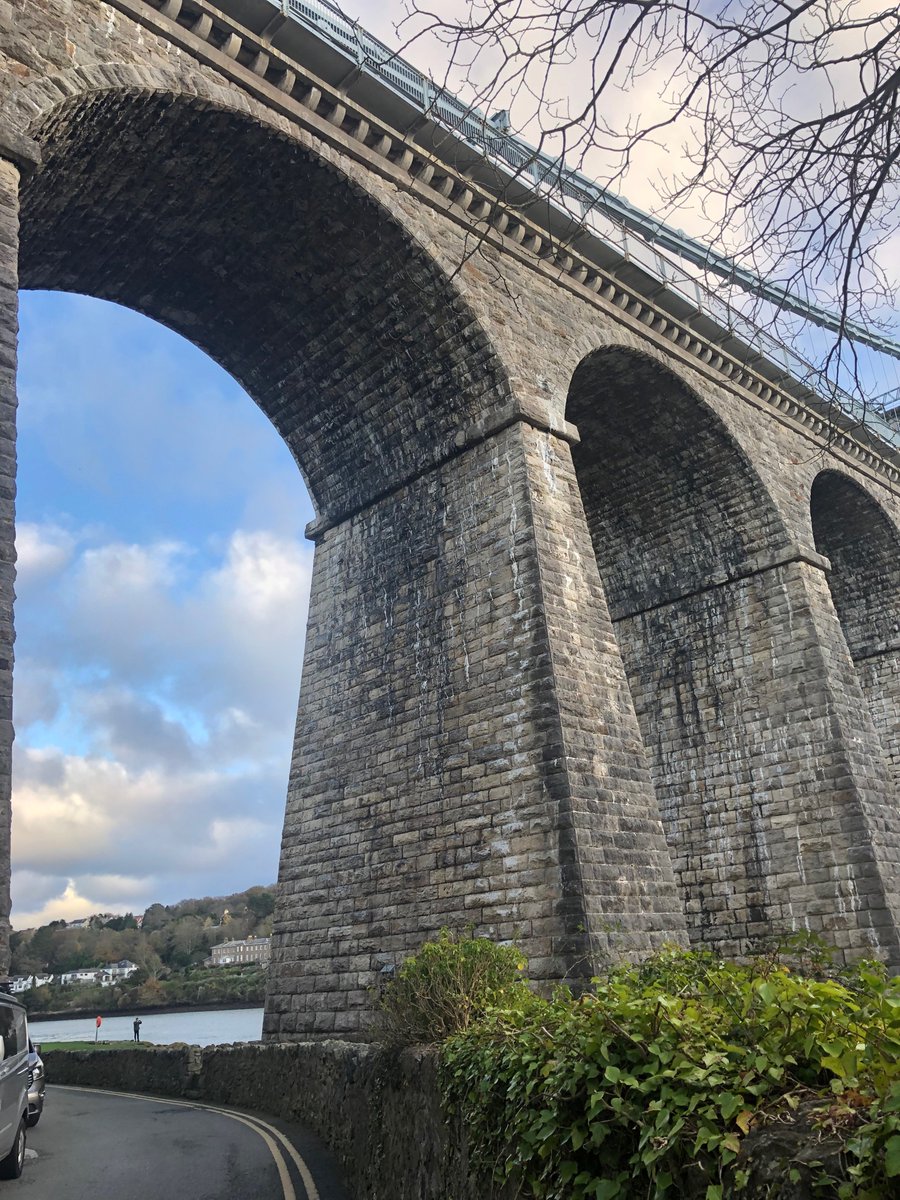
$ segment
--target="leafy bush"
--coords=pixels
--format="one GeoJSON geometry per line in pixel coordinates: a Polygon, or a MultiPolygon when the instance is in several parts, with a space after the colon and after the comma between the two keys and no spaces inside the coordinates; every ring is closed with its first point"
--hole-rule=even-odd
{"type": "Polygon", "coordinates": [[[380,1000],[381,1033],[387,1041],[397,1044],[437,1043],[454,1034],[468,1029],[497,1003],[526,997],[529,993],[520,976],[525,963],[518,948],[466,934],[457,937],[444,928],[437,940],[425,944],[418,953],[406,959],[380,1000]]]}
{"type": "Polygon", "coordinates": [[[769,1118],[786,1115],[817,1098],[820,1123],[845,1142],[845,1181],[820,1179],[824,1195],[872,1200],[900,1193],[900,979],[888,981],[881,966],[868,963],[840,977],[798,975],[775,954],[742,966],[706,954],[669,950],[638,967],[621,967],[596,982],[596,992],[576,998],[563,991],[546,1001],[521,988],[499,995],[495,989],[480,1021],[469,1021],[442,1046],[442,1077],[447,1103],[464,1121],[474,1162],[500,1179],[512,1177],[535,1200],[609,1200],[637,1196],[658,1200],[689,1194],[720,1200],[724,1183],[737,1192],[748,1180],[740,1149],[745,1136],[769,1118]]]}

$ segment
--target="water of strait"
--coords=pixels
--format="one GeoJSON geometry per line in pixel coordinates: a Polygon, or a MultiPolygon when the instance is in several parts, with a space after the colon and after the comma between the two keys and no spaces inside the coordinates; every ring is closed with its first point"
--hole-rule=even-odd
{"type": "MultiPolygon", "coordinates": [[[[181,1042],[200,1046],[259,1040],[261,1035],[263,1008],[255,1008],[170,1012],[141,1014],[141,1040],[157,1044],[181,1042]]],[[[56,1018],[42,1021],[38,1016],[29,1020],[29,1031],[34,1043],[94,1041],[96,1020],[91,1017],[56,1018]]],[[[132,1041],[134,1013],[117,1016],[104,1016],[99,1033],[100,1041],[132,1041]]]]}

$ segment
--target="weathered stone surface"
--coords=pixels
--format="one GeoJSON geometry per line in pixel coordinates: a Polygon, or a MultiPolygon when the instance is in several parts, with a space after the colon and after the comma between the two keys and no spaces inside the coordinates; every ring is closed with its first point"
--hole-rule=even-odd
{"type": "Polygon", "coordinates": [[[291,447],[319,514],[310,624],[287,809],[266,1032],[272,1038],[362,1034],[368,992],[380,972],[446,923],[521,942],[539,979],[588,974],[599,959],[690,937],[741,953],[758,935],[794,927],[822,930],[847,957],[875,951],[899,965],[900,819],[897,772],[898,463],[893,451],[842,433],[614,280],[590,288],[553,260],[515,213],[507,235],[478,226],[470,183],[444,174],[432,188],[400,135],[371,126],[250,43],[229,57],[221,14],[194,0],[176,23],[142,0],[17,0],[0,6],[0,145],[38,148],[22,186],[8,164],[0,177],[0,394],[8,438],[0,489],[0,706],[10,698],[15,285],[70,289],[113,299],[159,319],[207,350],[242,382],[291,447]],[[211,38],[192,29],[202,8],[211,38]]]}
{"type": "Polygon", "coordinates": [[[0,865],[0,956],[0,971],[5,972],[9,959],[10,874],[7,865],[10,855],[12,754],[13,735],[12,706],[14,630],[13,613],[15,572],[16,416],[16,344],[18,325],[17,256],[19,224],[19,169],[0,156],[0,865]]]}
{"type": "Polygon", "coordinates": [[[835,471],[825,471],[816,478],[812,492],[812,524],[817,546],[830,562],[829,585],[847,645],[896,787],[900,790],[900,588],[898,584],[898,564],[900,560],[900,536],[883,509],[858,483],[835,471]]]}
{"type": "Polygon", "coordinates": [[[473,927],[498,939],[516,938],[529,950],[534,977],[552,979],[595,971],[596,954],[608,945],[645,951],[683,935],[684,925],[635,720],[590,552],[566,568],[580,603],[565,613],[562,568],[546,524],[537,517],[540,496],[532,472],[549,438],[518,422],[325,535],[317,548],[296,743],[283,845],[272,979],[285,981],[270,1001],[265,1030],[273,1037],[352,1032],[366,1006],[373,967],[397,963],[412,944],[443,927],[473,927]]]}
{"type": "MultiPolygon", "coordinates": [[[[574,455],[593,540],[641,724],[692,936],[733,955],[778,929],[804,926],[855,952],[876,951],[900,962],[895,930],[900,913],[894,868],[900,845],[875,847],[890,816],[879,809],[890,789],[878,737],[853,672],[823,579],[827,561],[788,542],[786,524],[749,457],[714,413],[667,372],[625,350],[588,357],[573,380],[568,413],[582,434],[574,455]]],[[[867,596],[886,627],[896,615],[883,612],[898,593],[882,585],[883,601],[861,566],[870,559],[862,527],[847,532],[860,550],[843,572],[867,596]]],[[[883,552],[880,580],[897,577],[900,555],[883,552]]],[[[876,635],[868,611],[857,622],[876,635]]],[[[846,505],[833,507],[835,522],[841,522],[846,505]]]]}

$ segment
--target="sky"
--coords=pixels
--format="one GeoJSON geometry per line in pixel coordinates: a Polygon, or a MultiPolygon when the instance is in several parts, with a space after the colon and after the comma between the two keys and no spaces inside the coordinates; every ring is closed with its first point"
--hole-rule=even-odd
{"type": "Polygon", "coordinates": [[[19,468],[16,629],[13,868],[13,923],[16,928],[103,911],[123,912],[191,896],[215,895],[274,881],[298,691],[312,551],[302,532],[313,514],[298,468],[268,420],[230,377],[184,339],[142,316],[103,301],[65,293],[21,293],[19,468]]]}

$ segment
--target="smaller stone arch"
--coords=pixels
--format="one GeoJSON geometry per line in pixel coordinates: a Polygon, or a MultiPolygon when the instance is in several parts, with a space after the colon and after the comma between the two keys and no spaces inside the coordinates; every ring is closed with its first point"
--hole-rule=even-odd
{"type": "Polygon", "coordinates": [[[784,521],[747,454],[711,407],[674,371],[648,355],[621,345],[596,350],[579,363],[570,385],[566,416],[578,427],[582,441],[573,454],[611,609],[615,617],[647,609],[719,582],[788,541],[784,521]]]}
{"type": "Polygon", "coordinates": [[[815,476],[810,491],[810,512],[816,549],[830,561],[829,584],[838,618],[866,700],[896,784],[900,788],[900,533],[877,501],[859,484],[839,471],[826,470],[815,476]]]}
{"type": "Polygon", "coordinates": [[[771,860],[761,784],[751,764],[767,731],[754,702],[763,681],[746,656],[746,610],[766,590],[756,570],[771,548],[787,541],[780,515],[751,464],[717,415],[678,375],[649,356],[622,346],[610,346],[586,356],[572,375],[566,417],[577,426],[582,440],[572,453],[594,549],[641,728],[693,939],[737,952],[776,918],[770,886],[771,860]]]}
{"type": "Polygon", "coordinates": [[[691,938],[727,953],[744,953],[762,938],[800,927],[814,929],[857,951],[894,953],[894,917],[880,865],[863,884],[855,858],[860,842],[870,844],[880,797],[872,725],[834,679],[827,637],[833,617],[820,559],[791,543],[781,509],[752,462],[752,457],[707,400],[655,359],[627,348],[611,346],[586,356],[572,376],[566,415],[582,435],[573,457],[588,527],[649,760],[674,867],[682,889],[691,938]],[[848,878],[879,895],[871,913],[853,911],[845,896],[848,878]]]}

